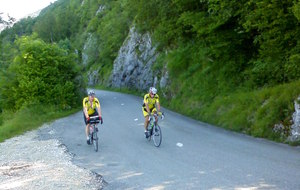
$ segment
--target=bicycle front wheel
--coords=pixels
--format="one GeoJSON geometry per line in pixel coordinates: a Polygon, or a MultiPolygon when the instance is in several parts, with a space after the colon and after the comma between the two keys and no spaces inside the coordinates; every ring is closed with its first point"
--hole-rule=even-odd
{"type": "Polygon", "coordinates": [[[155,125],[153,129],[153,133],[152,135],[154,143],[155,146],[158,147],[161,145],[162,139],[162,134],[161,129],[159,125],[155,125]]]}
{"type": "Polygon", "coordinates": [[[98,141],[97,132],[93,132],[93,143],[94,149],[97,153],[98,149],[98,141]]]}

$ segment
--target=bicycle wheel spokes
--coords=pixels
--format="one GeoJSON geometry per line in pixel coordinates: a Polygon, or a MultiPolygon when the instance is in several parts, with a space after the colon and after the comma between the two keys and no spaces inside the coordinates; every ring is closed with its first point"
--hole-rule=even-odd
{"type": "Polygon", "coordinates": [[[161,127],[160,129],[159,125],[155,125],[153,130],[153,134],[152,136],[154,143],[155,146],[158,147],[161,145],[162,140],[162,136],[161,127]]]}

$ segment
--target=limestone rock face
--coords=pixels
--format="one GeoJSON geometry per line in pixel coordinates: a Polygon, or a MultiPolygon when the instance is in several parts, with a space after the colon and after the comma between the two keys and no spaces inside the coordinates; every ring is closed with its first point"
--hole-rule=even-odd
{"type": "Polygon", "coordinates": [[[84,46],[82,50],[82,63],[83,65],[87,65],[88,63],[93,62],[92,58],[93,59],[96,57],[97,53],[97,39],[94,34],[89,33],[84,45],[84,46]]]}
{"type": "Polygon", "coordinates": [[[298,98],[294,103],[295,111],[292,116],[293,120],[293,123],[291,127],[291,133],[288,140],[292,141],[296,141],[300,140],[300,106],[298,102],[300,101],[300,97],[298,97],[298,98]]]}
{"type": "Polygon", "coordinates": [[[92,70],[92,69],[88,71],[88,86],[94,86],[98,84],[99,82],[99,69],[92,70]]]}
{"type": "Polygon", "coordinates": [[[117,58],[115,59],[112,74],[110,78],[110,86],[120,88],[125,87],[138,89],[142,90],[146,90],[151,86],[155,86],[157,82],[157,78],[153,72],[152,66],[156,60],[157,56],[155,49],[152,45],[151,38],[148,33],[142,35],[137,33],[134,27],[132,27],[129,34],[123,45],[120,49],[117,58]]]}

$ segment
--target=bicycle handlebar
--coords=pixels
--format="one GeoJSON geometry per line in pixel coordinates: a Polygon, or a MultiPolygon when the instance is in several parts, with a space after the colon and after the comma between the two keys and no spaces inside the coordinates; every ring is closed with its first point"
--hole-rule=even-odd
{"type": "Polygon", "coordinates": [[[89,123],[92,124],[96,124],[100,123],[100,121],[99,116],[91,116],[90,119],[89,123]]]}
{"type": "Polygon", "coordinates": [[[150,116],[148,120],[149,122],[151,118],[151,116],[152,116],[156,117],[160,115],[161,115],[161,118],[163,121],[164,117],[165,117],[163,112],[158,113],[150,114],[150,116]]]}

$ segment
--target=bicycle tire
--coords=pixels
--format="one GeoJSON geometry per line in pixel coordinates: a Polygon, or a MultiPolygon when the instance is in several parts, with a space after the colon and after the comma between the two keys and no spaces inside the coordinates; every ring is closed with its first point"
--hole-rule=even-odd
{"type": "Polygon", "coordinates": [[[94,149],[97,153],[98,149],[98,141],[97,132],[93,132],[93,143],[94,149]]]}
{"type": "MultiPolygon", "coordinates": [[[[155,125],[153,123],[149,123],[148,127],[148,131],[149,135],[147,139],[149,141],[151,141],[152,136],[153,132],[152,132],[154,127],[151,127],[151,125],[155,125]]],[[[149,121],[152,122],[154,121],[149,121]]]]}
{"type": "Polygon", "coordinates": [[[89,144],[90,146],[93,142],[92,138],[93,138],[91,133],[90,135],[89,133],[89,144]]]}
{"type": "Polygon", "coordinates": [[[161,129],[159,125],[155,125],[153,128],[153,132],[152,136],[153,140],[155,146],[158,147],[161,145],[162,139],[162,134],[161,129]]]}

